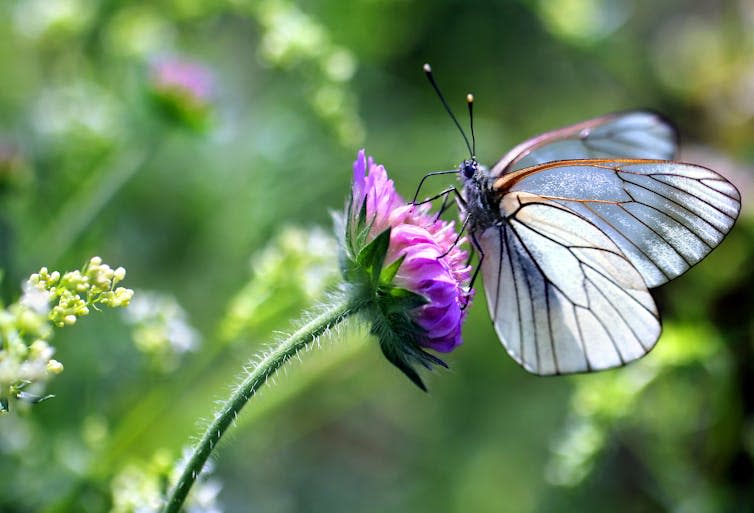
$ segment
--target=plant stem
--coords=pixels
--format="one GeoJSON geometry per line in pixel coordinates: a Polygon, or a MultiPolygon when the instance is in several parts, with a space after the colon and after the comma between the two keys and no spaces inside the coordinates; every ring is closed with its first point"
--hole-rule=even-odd
{"type": "Polygon", "coordinates": [[[263,357],[245,377],[240,385],[236,388],[217,413],[194,450],[175,487],[169,496],[163,513],[175,513],[179,512],[191,487],[203,468],[206,461],[222,436],[244,406],[266,381],[270,377],[286,362],[318,337],[350,315],[354,314],[360,307],[344,294],[334,300],[329,307],[307,322],[263,357]]]}

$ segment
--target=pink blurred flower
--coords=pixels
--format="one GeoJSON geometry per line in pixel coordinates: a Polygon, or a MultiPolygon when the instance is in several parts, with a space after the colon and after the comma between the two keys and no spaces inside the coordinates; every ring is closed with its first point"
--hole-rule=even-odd
{"type": "Polygon", "coordinates": [[[153,62],[150,68],[151,80],[155,89],[160,91],[184,94],[199,103],[208,102],[213,96],[215,89],[214,75],[204,66],[196,62],[174,58],[162,58],[153,62]]]}
{"type": "Polygon", "coordinates": [[[216,91],[215,76],[208,68],[197,62],[177,57],[165,57],[154,60],[149,66],[149,86],[151,94],[165,115],[172,120],[195,129],[203,129],[206,125],[212,108],[212,104],[216,91]]]}

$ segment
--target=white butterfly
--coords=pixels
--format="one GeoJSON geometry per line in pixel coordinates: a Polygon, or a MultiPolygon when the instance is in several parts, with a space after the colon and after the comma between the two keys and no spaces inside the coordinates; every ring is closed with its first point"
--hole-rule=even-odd
{"type": "Polygon", "coordinates": [[[740,195],[734,186],[719,174],[701,166],[672,161],[678,144],[674,128],[654,113],[638,111],[605,116],[540,135],[515,147],[489,171],[472,158],[461,163],[459,171],[463,184],[462,208],[466,214],[470,238],[481,255],[481,268],[490,315],[498,336],[510,355],[528,371],[542,375],[595,371],[624,365],[649,353],[660,335],[661,325],[655,303],[648,290],[681,275],[719,244],[733,225],[740,211],[740,195]]]}

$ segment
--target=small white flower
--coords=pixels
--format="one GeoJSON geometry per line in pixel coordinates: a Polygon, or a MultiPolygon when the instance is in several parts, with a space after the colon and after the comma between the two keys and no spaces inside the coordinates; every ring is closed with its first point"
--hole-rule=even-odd
{"type": "Polygon", "coordinates": [[[45,316],[50,312],[50,293],[46,290],[41,289],[33,285],[29,281],[23,284],[23,293],[20,300],[20,304],[28,308],[38,315],[45,316]]]}
{"type": "Polygon", "coordinates": [[[151,356],[160,369],[164,371],[171,371],[177,364],[177,357],[187,352],[197,350],[201,341],[200,333],[189,324],[187,314],[173,296],[152,291],[138,291],[134,296],[128,307],[124,311],[124,318],[126,322],[134,326],[133,338],[136,345],[139,350],[151,356]]]}

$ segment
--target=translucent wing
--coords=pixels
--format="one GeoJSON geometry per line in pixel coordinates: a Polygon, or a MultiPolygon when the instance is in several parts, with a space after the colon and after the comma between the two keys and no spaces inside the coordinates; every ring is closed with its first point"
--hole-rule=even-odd
{"type": "Polygon", "coordinates": [[[677,135],[675,129],[665,120],[655,113],[643,111],[628,112],[611,114],[542,134],[517,146],[507,153],[491,170],[491,176],[495,177],[520,169],[549,162],[561,160],[609,158],[658,159],[668,160],[673,159],[677,150],[677,135]]]}
{"type": "Polygon", "coordinates": [[[581,160],[556,162],[517,171],[499,178],[493,186],[502,193],[527,192],[555,202],[578,214],[606,234],[640,273],[648,287],[656,287],[682,274],[719,244],[733,225],[740,209],[740,195],[733,185],[717,173],[701,166],[676,162],[623,159],[619,160],[581,160]]]}
{"type": "Polygon", "coordinates": [[[512,193],[505,196],[500,209],[507,221],[477,234],[476,239],[484,255],[482,270],[487,301],[497,334],[511,356],[529,371],[540,375],[561,374],[605,369],[622,365],[638,358],[650,351],[659,336],[661,328],[655,304],[641,276],[610,239],[588,221],[559,204],[523,193],[512,193]]]}

